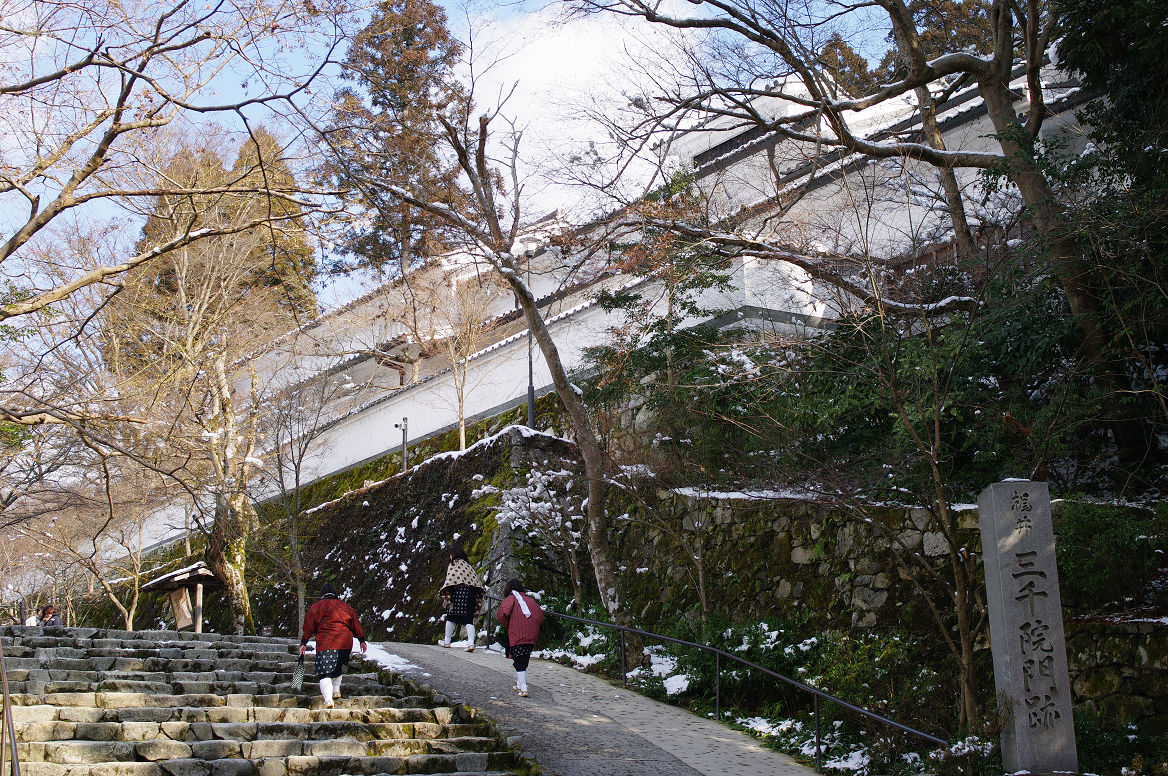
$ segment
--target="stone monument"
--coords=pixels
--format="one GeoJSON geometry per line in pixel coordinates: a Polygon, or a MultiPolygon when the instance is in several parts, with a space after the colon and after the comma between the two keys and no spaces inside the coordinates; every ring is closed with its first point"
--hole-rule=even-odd
{"type": "Polygon", "coordinates": [[[996,692],[1006,702],[1007,719],[1002,734],[1003,763],[1008,773],[1026,770],[1036,774],[1078,771],[1071,698],[1048,487],[1047,483],[1018,480],[992,484],[981,493],[978,503],[996,692]]]}

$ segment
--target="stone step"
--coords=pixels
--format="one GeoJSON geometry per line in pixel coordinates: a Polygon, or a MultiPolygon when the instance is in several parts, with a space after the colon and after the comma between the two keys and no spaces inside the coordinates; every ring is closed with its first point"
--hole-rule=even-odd
{"type": "MultiPolygon", "coordinates": [[[[128,674],[221,673],[255,674],[264,673],[278,676],[291,675],[297,666],[294,658],[281,661],[261,661],[242,658],[227,658],[223,659],[207,658],[194,659],[180,658],[172,659],[155,656],[141,658],[108,656],[66,657],[45,654],[40,656],[8,657],[6,667],[15,670],[45,670],[63,672],[96,672],[111,671],[128,674]]],[[[306,664],[311,668],[311,659],[306,664]]]]}
{"type": "MultiPolygon", "coordinates": [[[[227,760],[205,761],[193,759],[152,762],[122,762],[94,765],[63,765],[51,763],[31,763],[21,766],[22,776],[315,776],[318,772],[322,776],[394,776],[407,773],[425,773],[431,776],[512,776],[514,764],[509,763],[501,769],[422,770],[424,766],[434,767],[442,763],[433,761],[404,761],[400,758],[311,758],[299,757],[290,762],[268,758],[255,762],[247,760],[227,760]],[[404,770],[412,765],[416,770],[404,770]]],[[[471,761],[465,759],[461,765],[472,765],[471,761]]]]}
{"type": "MultiPolygon", "coordinates": [[[[70,695],[92,691],[112,695],[146,695],[171,697],[214,694],[219,696],[234,695],[250,695],[254,696],[292,694],[290,677],[280,683],[251,682],[217,682],[177,681],[168,683],[138,682],[127,680],[66,681],[41,680],[37,679],[9,683],[10,693],[28,696],[46,697],[61,694],[70,695]]],[[[399,698],[404,692],[403,688],[370,683],[356,683],[345,681],[344,693],[364,697],[399,698]]],[[[307,674],[300,695],[319,696],[319,685],[314,675],[307,674]]]]}
{"type": "Polygon", "coordinates": [[[297,659],[298,647],[293,644],[275,645],[261,644],[250,645],[219,642],[192,642],[185,644],[160,643],[143,640],[64,640],[45,637],[19,640],[2,639],[5,654],[14,657],[27,657],[34,656],[63,658],[104,657],[144,659],[155,657],[176,659],[184,656],[195,659],[245,659],[268,662],[284,662],[297,659]]]}
{"type": "Polygon", "coordinates": [[[408,739],[426,740],[481,738],[490,734],[489,724],[480,723],[394,722],[369,722],[358,720],[306,720],[302,722],[260,722],[243,719],[216,722],[204,721],[142,721],[125,719],[105,721],[65,721],[49,719],[27,722],[17,720],[17,736],[19,742],[82,741],[139,741],[170,740],[188,743],[215,739],[245,741],[272,740],[320,740],[349,739],[365,742],[408,739]]]}
{"type": "MultiPolygon", "coordinates": [[[[34,705],[76,706],[103,708],[142,707],[215,707],[229,705],[249,705],[272,706],[295,705],[297,699],[319,693],[318,683],[306,681],[301,693],[294,693],[280,685],[272,685],[272,692],[216,693],[162,693],[99,691],[69,691],[37,693],[11,693],[12,704],[21,706],[34,705]]],[[[349,707],[368,707],[372,704],[383,704],[387,698],[393,697],[395,705],[406,707],[425,706],[430,700],[425,696],[396,696],[395,688],[378,686],[368,688],[374,695],[350,694],[348,686],[343,686],[345,697],[337,700],[337,704],[349,707]]],[[[361,688],[353,688],[353,693],[361,692],[361,688]]]]}
{"type": "Polygon", "coordinates": [[[323,708],[318,698],[312,709],[292,704],[285,706],[264,706],[244,704],[209,708],[199,707],[132,707],[108,708],[86,707],[60,707],[45,705],[13,706],[13,719],[18,724],[30,724],[36,722],[66,722],[79,723],[112,722],[118,723],[139,722],[163,723],[180,722],[241,723],[245,722],[272,723],[356,722],[372,724],[431,724],[442,725],[461,724],[468,721],[466,713],[461,707],[437,706],[400,708],[395,706],[351,707],[339,705],[332,709],[323,708]]]}
{"type": "MultiPolygon", "coordinates": [[[[498,743],[494,738],[477,738],[453,739],[411,739],[365,742],[348,739],[314,740],[277,740],[243,741],[214,739],[187,743],[173,740],[131,741],[58,741],[17,743],[16,751],[22,764],[50,763],[65,766],[186,760],[204,761],[235,760],[254,763],[258,761],[283,761],[287,770],[299,771],[293,765],[306,765],[305,758],[323,764],[327,762],[338,766],[340,760],[360,761],[365,767],[374,766],[378,772],[424,773],[434,770],[488,769],[515,765],[513,752],[497,751],[498,743]]],[[[355,766],[351,763],[344,767],[351,769],[355,766]]]]}
{"type": "Polygon", "coordinates": [[[143,630],[131,631],[77,627],[43,629],[39,627],[0,626],[0,638],[19,640],[53,638],[65,641],[89,641],[107,639],[122,641],[141,641],[153,643],[184,644],[190,642],[219,643],[234,645],[246,644],[276,648],[283,648],[295,645],[290,637],[277,636],[233,635],[229,634],[181,632],[162,630],[143,630]]]}
{"type": "Polygon", "coordinates": [[[488,723],[428,690],[421,695],[409,681],[382,682],[385,673],[356,658],[334,708],[325,709],[308,659],[305,685],[295,693],[290,688],[299,645],[293,640],[154,632],[129,633],[94,629],[32,629],[0,627],[0,639],[5,643],[19,753],[24,757],[25,776],[372,776],[411,773],[513,774],[519,763],[488,723]]]}

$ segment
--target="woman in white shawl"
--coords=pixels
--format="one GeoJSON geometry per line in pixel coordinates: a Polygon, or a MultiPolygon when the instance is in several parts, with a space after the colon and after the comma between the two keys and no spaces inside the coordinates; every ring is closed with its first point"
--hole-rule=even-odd
{"type": "Polygon", "coordinates": [[[450,562],[448,566],[445,580],[439,591],[446,609],[445,638],[438,643],[444,647],[450,647],[458,626],[465,626],[467,635],[467,652],[475,651],[476,633],[473,622],[485,589],[478,575],[469,563],[465,552],[461,545],[455,544],[450,547],[450,562]]]}

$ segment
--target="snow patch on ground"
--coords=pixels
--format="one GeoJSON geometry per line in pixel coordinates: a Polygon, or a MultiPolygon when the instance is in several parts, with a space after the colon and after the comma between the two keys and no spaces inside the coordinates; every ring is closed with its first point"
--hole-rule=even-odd
{"type": "Polygon", "coordinates": [[[573,667],[579,670],[586,670],[604,659],[604,655],[582,655],[571,651],[559,649],[533,651],[533,657],[558,662],[570,662],[573,667]]]}
{"type": "Polygon", "coordinates": [[[410,670],[420,670],[420,667],[397,655],[389,652],[383,647],[377,644],[367,644],[368,650],[364,657],[368,660],[377,664],[387,669],[398,672],[410,670]]]}
{"type": "Polygon", "coordinates": [[[783,489],[779,490],[712,491],[693,487],[680,487],[672,489],[675,493],[685,496],[698,498],[752,500],[803,499],[813,499],[815,495],[807,492],[783,489]]]}
{"type": "Polygon", "coordinates": [[[690,683],[690,677],[684,674],[668,677],[663,683],[666,693],[671,696],[685,692],[688,688],[690,683]]]}
{"type": "Polygon", "coordinates": [[[649,658],[651,664],[647,667],[639,667],[628,672],[627,677],[631,680],[650,677],[663,678],[662,684],[667,695],[672,696],[683,693],[688,689],[692,679],[688,674],[676,674],[678,661],[676,657],[667,653],[662,646],[652,646],[645,649],[645,653],[649,658]]]}

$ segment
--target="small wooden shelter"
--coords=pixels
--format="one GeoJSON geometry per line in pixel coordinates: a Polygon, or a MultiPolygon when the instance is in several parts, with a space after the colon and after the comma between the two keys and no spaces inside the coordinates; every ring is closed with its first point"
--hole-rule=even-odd
{"type": "Polygon", "coordinates": [[[222,583],[202,560],[193,565],[167,573],[148,582],[142,586],[142,591],[151,590],[168,592],[171,610],[175,621],[176,630],[183,631],[192,630],[196,633],[202,633],[203,598],[205,589],[214,590],[224,587],[222,583]],[[191,596],[193,590],[194,602],[192,607],[191,596]]]}

